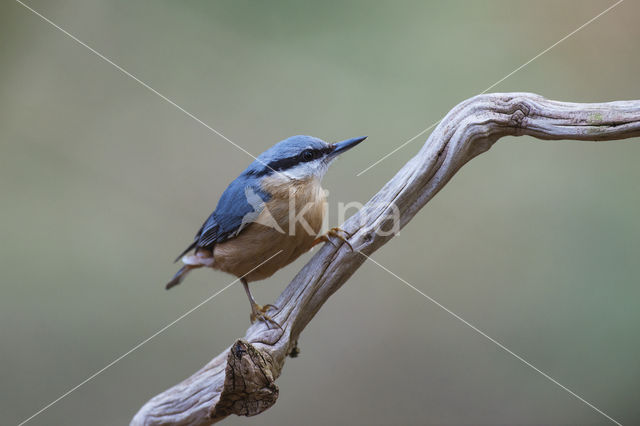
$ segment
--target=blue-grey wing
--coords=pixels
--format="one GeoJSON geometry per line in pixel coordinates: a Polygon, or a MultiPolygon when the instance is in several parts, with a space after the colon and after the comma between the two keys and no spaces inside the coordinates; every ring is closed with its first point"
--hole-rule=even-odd
{"type": "Polygon", "coordinates": [[[264,207],[264,203],[268,200],[268,196],[258,186],[240,178],[231,183],[222,195],[215,210],[205,222],[195,237],[195,247],[211,248],[217,243],[222,242],[234,237],[251,222],[255,221],[264,207]]]}

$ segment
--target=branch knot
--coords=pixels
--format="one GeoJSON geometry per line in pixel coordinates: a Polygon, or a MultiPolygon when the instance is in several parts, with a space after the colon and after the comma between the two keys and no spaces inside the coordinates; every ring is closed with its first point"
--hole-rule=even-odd
{"type": "Polygon", "coordinates": [[[214,422],[221,420],[231,414],[246,416],[251,416],[259,414],[272,406],[277,400],[279,393],[273,373],[273,358],[266,352],[262,351],[243,339],[239,339],[231,348],[228,355],[223,388],[218,401],[212,408],[209,417],[214,422]]]}
{"type": "Polygon", "coordinates": [[[529,116],[531,109],[527,103],[523,101],[518,101],[513,106],[509,122],[515,128],[518,135],[520,130],[524,128],[524,123],[525,119],[529,116]]]}

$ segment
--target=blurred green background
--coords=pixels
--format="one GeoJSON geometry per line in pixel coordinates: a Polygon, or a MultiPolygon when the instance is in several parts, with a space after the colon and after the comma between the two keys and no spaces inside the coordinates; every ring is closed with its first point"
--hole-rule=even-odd
{"type": "MultiPolygon", "coordinates": [[[[162,288],[177,267],[170,262],[190,240],[226,186],[252,159],[12,0],[0,4],[0,186],[1,190],[0,405],[2,423],[15,425],[234,279],[220,272],[199,271],[170,293],[162,288]]],[[[311,134],[330,141],[366,134],[370,139],[336,163],[325,179],[334,226],[338,201],[366,201],[421,147],[425,135],[360,177],[355,174],[444,115],[451,107],[495,82],[608,7],[612,1],[356,2],[59,1],[29,0],[28,4],[254,154],[293,134],[311,134]]],[[[601,143],[533,140],[528,138],[506,138],[463,168],[449,184],[396,238],[374,255],[375,259],[489,334],[622,423],[640,425],[640,310],[639,139],[601,143]]],[[[229,417],[227,424],[609,424],[605,418],[368,261],[323,308],[300,338],[301,357],[288,361],[280,380],[279,403],[257,418],[229,417]]],[[[125,424],[148,398],[187,377],[246,331],[249,308],[242,288],[234,286],[31,421],[31,425],[125,424]]],[[[589,102],[640,98],[639,5],[628,0],[495,87],[493,91],[532,91],[557,100],[589,102]]],[[[309,255],[252,288],[261,303],[272,302],[306,260],[309,255]]]]}

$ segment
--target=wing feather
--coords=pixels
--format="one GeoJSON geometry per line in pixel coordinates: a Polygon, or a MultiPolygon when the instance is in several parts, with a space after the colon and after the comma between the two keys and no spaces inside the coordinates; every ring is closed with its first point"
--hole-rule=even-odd
{"type": "Polygon", "coordinates": [[[192,244],[181,254],[180,258],[189,251],[194,248],[212,249],[216,244],[235,237],[250,223],[256,220],[269,198],[267,194],[256,185],[248,184],[246,180],[236,179],[223,193],[215,210],[204,223],[196,235],[192,244]]]}

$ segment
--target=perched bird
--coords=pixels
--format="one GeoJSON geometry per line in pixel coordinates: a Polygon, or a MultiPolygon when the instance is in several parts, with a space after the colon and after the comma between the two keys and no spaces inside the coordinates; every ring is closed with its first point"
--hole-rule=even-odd
{"type": "Polygon", "coordinates": [[[203,224],[195,236],[194,241],[178,257],[184,265],[167,285],[167,289],[179,284],[188,272],[195,268],[208,267],[226,272],[240,278],[249,299],[251,307],[251,323],[257,319],[275,323],[266,313],[273,305],[258,306],[251,294],[247,283],[268,278],[278,270],[292,262],[319,242],[330,241],[328,236],[334,236],[346,241],[337,228],[332,228],[327,234],[319,236],[323,223],[325,211],[325,194],[320,182],[332,161],[340,154],[362,142],[367,137],[359,137],[332,144],[314,137],[301,135],[291,137],[278,143],[257,157],[224,191],[214,211],[203,224]]]}

